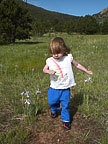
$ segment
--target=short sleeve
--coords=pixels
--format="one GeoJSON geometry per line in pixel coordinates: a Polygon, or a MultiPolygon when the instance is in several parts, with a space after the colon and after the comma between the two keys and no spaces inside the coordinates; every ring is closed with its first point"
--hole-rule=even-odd
{"type": "Polygon", "coordinates": [[[72,54],[68,54],[68,56],[71,63],[73,59],[73,58],[72,54]]]}
{"type": "Polygon", "coordinates": [[[48,64],[48,59],[46,59],[46,64],[48,64]]]}
{"type": "Polygon", "coordinates": [[[49,67],[51,61],[49,57],[47,60],[46,58],[46,63],[49,67]]]}

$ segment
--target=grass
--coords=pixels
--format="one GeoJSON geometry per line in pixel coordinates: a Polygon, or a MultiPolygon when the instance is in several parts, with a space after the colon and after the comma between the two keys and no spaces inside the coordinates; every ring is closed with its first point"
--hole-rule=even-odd
{"type": "MultiPolygon", "coordinates": [[[[74,59],[86,67],[94,72],[93,76],[89,76],[83,72],[78,70],[73,67],[74,72],[77,85],[72,90],[75,97],[78,93],[82,93],[83,98],[82,104],[78,108],[86,118],[89,116],[98,121],[104,128],[108,127],[108,119],[107,121],[108,113],[108,97],[107,99],[108,91],[108,69],[107,71],[108,65],[107,59],[108,49],[108,35],[75,35],[59,34],[55,34],[50,37],[46,35],[42,37],[35,37],[30,40],[24,41],[19,41],[14,44],[6,45],[1,45],[0,48],[0,99],[1,103],[0,108],[0,140],[3,144],[10,143],[10,139],[12,139],[12,144],[14,144],[17,139],[19,143],[23,143],[29,139],[29,135],[31,130],[31,126],[33,123],[37,115],[43,112],[48,109],[47,98],[47,91],[49,87],[49,76],[42,73],[42,69],[45,64],[46,58],[50,56],[48,52],[49,43],[50,39],[54,36],[59,36],[63,37],[66,43],[71,49],[74,59]],[[87,82],[84,81],[90,77],[92,79],[87,82]],[[28,98],[26,91],[29,91],[28,98]],[[30,104],[26,103],[29,99],[30,104]],[[40,93],[36,93],[39,89],[40,93]],[[22,96],[22,91],[24,93],[22,96]]],[[[104,144],[103,141],[108,142],[107,137],[108,133],[105,129],[105,136],[101,137],[99,143],[104,144]]],[[[78,98],[78,104],[82,99],[78,98]]]]}

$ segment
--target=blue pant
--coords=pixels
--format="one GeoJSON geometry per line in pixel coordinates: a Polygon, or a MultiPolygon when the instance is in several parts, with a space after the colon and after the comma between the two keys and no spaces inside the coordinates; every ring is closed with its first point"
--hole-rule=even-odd
{"type": "Polygon", "coordinates": [[[61,90],[63,89],[57,89],[49,88],[48,93],[48,102],[51,108],[52,112],[53,113],[54,113],[60,110],[60,102],[62,107],[61,113],[61,117],[62,121],[66,122],[70,122],[70,110],[69,106],[70,98],[70,88],[66,89],[61,90]]]}

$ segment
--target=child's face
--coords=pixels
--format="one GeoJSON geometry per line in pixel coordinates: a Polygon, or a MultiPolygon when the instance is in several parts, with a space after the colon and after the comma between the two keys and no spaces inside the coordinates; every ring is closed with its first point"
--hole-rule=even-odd
{"type": "Polygon", "coordinates": [[[59,54],[52,54],[53,58],[58,60],[62,58],[63,56],[63,54],[61,53],[57,53],[59,54]]]}

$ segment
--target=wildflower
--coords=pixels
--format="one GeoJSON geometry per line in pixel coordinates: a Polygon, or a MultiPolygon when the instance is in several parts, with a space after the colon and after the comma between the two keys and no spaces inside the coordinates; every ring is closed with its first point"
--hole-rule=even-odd
{"type": "Polygon", "coordinates": [[[28,99],[29,97],[29,93],[31,92],[27,91],[26,90],[25,96],[26,95],[28,99]]]}
{"type": "Polygon", "coordinates": [[[27,95],[27,99],[28,98],[31,96],[27,95]]]}
{"type": "Polygon", "coordinates": [[[0,67],[3,67],[2,63],[1,65],[0,63],[0,67]]]}
{"type": "Polygon", "coordinates": [[[49,55],[45,53],[44,55],[47,56],[49,55]]]}
{"type": "Polygon", "coordinates": [[[16,67],[18,67],[17,63],[15,66],[16,67]]]}
{"type": "Polygon", "coordinates": [[[24,94],[24,92],[21,92],[22,97],[24,94]]]}
{"type": "Polygon", "coordinates": [[[30,105],[30,99],[28,99],[25,101],[25,105],[26,104],[30,105]]]}
{"type": "Polygon", "coordinates": [[[72,48],[72,45],[70,45],[70,48],[72,48]]]}
{"type": "Polygon", "coordinates": [[[32,72],[33,71],[36,69],[32,68],[32,72]]]}
{"type": "Polygon", "coordinates": [[[93,54],[93,52],[88,52],[88,54],[93,54]]]}
{"type": "Polygon", "coordinates": [[[85,82],[86,83],[92,80],[91,79],[90,76],[88,79],[84,80],[85,82]]]}
{"type": "Polygon", "coordinates": [[[36,95],[39,94],[41,94],[41,92],[38,88],[38,90],[36,90],[36,95]]]}

